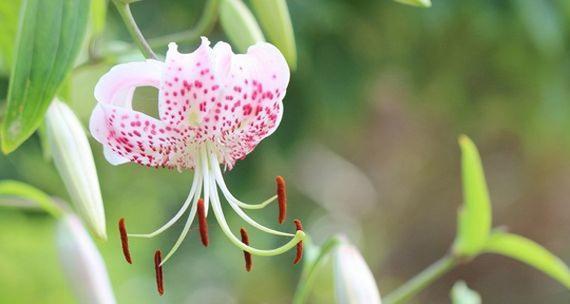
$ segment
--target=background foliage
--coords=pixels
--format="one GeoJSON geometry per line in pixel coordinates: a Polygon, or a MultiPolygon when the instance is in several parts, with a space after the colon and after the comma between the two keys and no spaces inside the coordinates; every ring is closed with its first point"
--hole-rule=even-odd
{"type": "MultiPolygon", "coordinates": [[[[456,140],[460,133],[468,134],[479,146],[493,204],[493,220],[544,245],[566,262],[570,261],[570,208],[568,204],[570,176],[570,85],[570,3],[564,0],[542,1],[436,1],[429,10],[421,10],[388,1],[290,0],[289,4],[298,46],[298,65],[285,100],[285,112],[281,127],[228,175],[228,182],[243,198],[257,200],[273,192],[273,176],[280,173],[290,180],[290,217],[300,217],[317,243],[335,231],[345,231],[361,248],[376,277],[383,295],[442,255],[455,235],[457,209],[462,201],[460,155],[456,140]]],[[[107,263],[119,303],[156,302],[151,253],[172,243],[178,234],[174,231],[151,241],[132,241],[134,265],[124,263],[114,225],[120,216],[127,218],[130,230],[146,232],[161,224],[176,211],[190,186],[191,174],[148,169],[132,165],[113,167],[104,161],[100,145],[93,145],[104,197],[109,230],[109,242],[98,244],[107,263]]],[[[219,231],[212,229],[211,247],[203,248],[193,233],[165,270],[167,293],[162,302],[231,303],[289,303],[300,271],[290,265],[291,256],[256,258],[253,273],[244,272],[241,253],[231,246],[219,231]]],[[[53,221],[45,214],[4,209],[0,210],[0,301],[24,304],[40,298],[46,303],[73,303],[73,298],[65,283],[56,258],[53,221]]],[[[469,265],[456,270],[415,299],[417,303],[441,303],[449,300],[449,290],[460,277],[481,294],[485,303],[564,303],[570,301],[568,289],[533,269],[499,256],[486,254],[469,265]]],[[[47,192],[67,198],[66,191],[53,166],[44,162],[37,136],[12,154],[0,157],[0,178],[26,181],[47,192]]],[[[147,38],[190,28],[201,14],[203,1],[161,0],[133,4],[133,13],[147,38]]],[[[76,69],[71,85],[71,105],[86,123],[95,102],[91,94],[97,78],[111,67],[105,62],[76,69]]],[[[109,49],[131,40],[114,8],[110,7],[102,44],[109,49]]],[[[330,276],[323,272],[312,301],[329,302],[332,297],[330,276]]],[[[156,94],[151,90],[137,90],[135,107],[152,113],[156,94]]],[[[15,11],[0,6],[0,31],[14,30],[15,11]]],[[[8,74],[4,72],[0,81],[1,108],[5,106],[8,74]]],[[[275,209],[255,213],[263,223],[274,223],[275,209]]],[[[252,234],[257,244],[269,247],[274,240],[252,234]]],[[[210,37],[212,41],[227,40],[218,26],[210,37]]],[[[180,45],[186,52],[196,47],[195,42],[180,45]]],[[[127,58],[138,59],[139,53],[133,48],[127,58]]],[[[1,36],[0,46],[11,45],[1,36]]]]}

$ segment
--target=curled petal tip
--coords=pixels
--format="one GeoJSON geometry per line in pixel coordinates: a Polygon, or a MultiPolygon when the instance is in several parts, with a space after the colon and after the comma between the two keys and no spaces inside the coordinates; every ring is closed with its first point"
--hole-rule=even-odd
{"type": "Polygon", "coordinates": [[[209,46],[210,44],[210,42],[208,38],[204,36],[201,36],[201,47],[202,45],[209,46]]]}

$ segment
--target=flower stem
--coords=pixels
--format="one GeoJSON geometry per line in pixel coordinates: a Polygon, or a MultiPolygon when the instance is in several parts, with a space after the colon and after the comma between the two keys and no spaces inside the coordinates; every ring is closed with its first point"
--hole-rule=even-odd
{"type": "MultiPolygon", "coordinates": [[[[326,259],[330,252],[342,241],[337,237],[332,237],[325,242],[319,249],[312,249],[319,252],[311,256],[309,250],[306,251],[304,266],[297,288],[292,301],[293,304],[301,304],[305,303],[316,277],[317,271],[326,259]]],[[[310,244],[310,240],[307,240],[307,249],[316,247],[310,244]]]]}
{"type": "Polygon", "coordinates": [[[428,267],[397,289],[393,291],[384,298],[382,302],[385,304],[397,304],[405,302],[428,286],[440,277],[455,267],[459,263],[458,258],[452,255],[447,255],[445,256],[428,267]]]}
{"type": "Polygon", "coordinates": [[[160,47],[166,45],[170,42],[192,42],[198,40],[201,36],[206,34],[212,30],[214,26],[218,16],[218,12],[219,0],[208,0],[204,7],[202,14],[200,18],[195,27],[189,30],[177,33],[170,34],[165,36],[154,38],[149,39],[149,45],[152,47],[160,47]]]}
{"type": "Polygon", "coordinates": [[[147,58],[154,59],[158,59],[158,58],[144,37],[138,26],[135,21],[131,12],[129,4],[124,2],[120,0],[113,0],[114,3],[128,31],[138,47],[143,54],[147,58]]]}

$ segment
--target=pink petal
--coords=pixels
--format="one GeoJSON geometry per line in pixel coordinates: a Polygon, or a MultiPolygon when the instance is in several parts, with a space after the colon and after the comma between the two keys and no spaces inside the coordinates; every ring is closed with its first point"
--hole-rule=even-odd
{"type": "MultiPolygon", "coordinates": [[[[289,70],[284,58],[277,48],[267,43],[258,43],[248,49],[247,54],[233,56],[229,66],[221,96],[221,101],[212,114],[215,121],[218,116],[222,121],[222,128],[220,132],[219,145],[226,163],[231,166],[235,160],[243,158],[254,149],[261,140],[273,133],[278,126],[282,116],[282,103],[289,80],[289,70]]],[[[221,48],[226,43],[218,43],[215,48],[222,44],[221,48]]]]}
{"type": "Polygon", "coordinates": [[[147,86],[159,87],[164,63],[154,60],[147,60],[142,62],[136,62],[121,64],[114,67],[104,75],[100,79],[95,87],[94,94],[98,102],[103,103],[132,108],[132,95],[136,87],[147,86]]]}
{"type": "Polygon", "coordinates": [[[219,87],[219,83],[213,70],[213,57],[212,50],[209,46],[210,42],[206,38],[202,38],[202,42],[199,48],[191,54],[182,54],[178,52],[176,43],[170,43],[165,62],[166,67],[160,87],[159,98],[159,113],[161,120],[168,122],[172,126],[195,126],[200,123],[205,112],[205,109],[210,107],[210,99],[217,94],[212,88],[216,86],[219,87]]]}
{"type": "Polygon", "coordinates": [[[222,156],[222,161],[231,167],[237,159],[241,159],[254,149],[257,144],[276,129],[282,117],[282,102],[289,79],[289,69],[283,56],[273,45],[262,43],[250,47],[247,54],[235,55],[228,44],[220,42],[213,49],[209,47],[209,41],[203,37],[201,46],[192,54],[180,54],[175,44],[170,44],[166,60],[166,69],[159,93],[160,99],[159,110],[161,119],[171,125],[187,131],[187,140],[197,143],[208,140],[216,143],[222,156]]]}
{"type": "MultiPolygon", "coordinates": [[[[160,83],[161,75],[164,64],[162,62],[154,60],[147,60],[142,62],[136,62],[121,64],[114,67],[99,80],[94,91],[94,95],[98,102],[105,104],[110,104],[132,109],[132,98],[136,87],[141,86],[151,86],[158,87],[160,83]]],[[[104,146],[104,157],[113,165],[117,165],[125,163],[130,160],[116,153],[109,147],[104,146]]]]}
{"type": "Polygon", "coordinates": [[[181,144],[179,130],[171,128],[162,122],[145,114],[122,107],[100,103],[93,111],[90,122],[90,130],[95,138],[115,154],[105,154],[110,163],[127,159],[138,164],[155,167],[193,167],[193,159],[184,151],[178,148],[181,144]]]}

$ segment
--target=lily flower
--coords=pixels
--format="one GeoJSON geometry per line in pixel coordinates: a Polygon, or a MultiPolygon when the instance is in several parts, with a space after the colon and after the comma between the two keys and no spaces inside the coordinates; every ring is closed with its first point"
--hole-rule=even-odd
{"type": "Polygon", "coordinates": [[[236,198],[224,181],[223,171],[232,169],[237,161],[244,158],[266,137],[272,134],[279,125],[283,111],[283,101],[290,76],[288,67],[283,56],[276,47],[267,43],[259,43],[250,47],[246,54],[234,54],[227,43],[219,42],[212,49],[207,38],[203,37],[199,48],[190,54],[179,54],[176,43],[170,43],[165,61],[148,60],[117,65],[101,78],[94,89],[98,103],[91,116],[90,129],[96,140],[103,144],[105,157],[113,165],[132,162],[149,167],[164,167],[179,170],[194,169],[194,177],[188,196],[181,208],[165,225],[150,233],[144,234],[127,234],[124,219],[119,223],[125,255],[130,262],[130,254],[128,250],[128,237],[152,238],[162,233],[180,219],[189,208],[186,223],[177,241],[162,260],[160,251],[155,255],[157,282],[162,280],[162,266],[178,248],[188,233],[197,214],[203,245],[208,246],[207,223],[206,219],[210,206],[223,232],[234,245],[249,255],[271,256],[281,254],[296,246],[299,257],[305,235],[299,221],[296,233],[278,231],[259,224],[245,213],[244,209],[260,209],[277,200],[279,204],[279,223],[284,221],[286,204],[285,181],[281,176],[276,178],[277,194],[258,204],[248,204],[236,198]],[[263,232],[291,238],[284,246],[267,250],[251,247],[244,229],[240,240],[229,228],[222,209],[223,200],[246,222],[263,232]],[[159,119],[132,109],[132,98],[135,87],[152,86],[159,90],[158,101],[159,119]]]}

